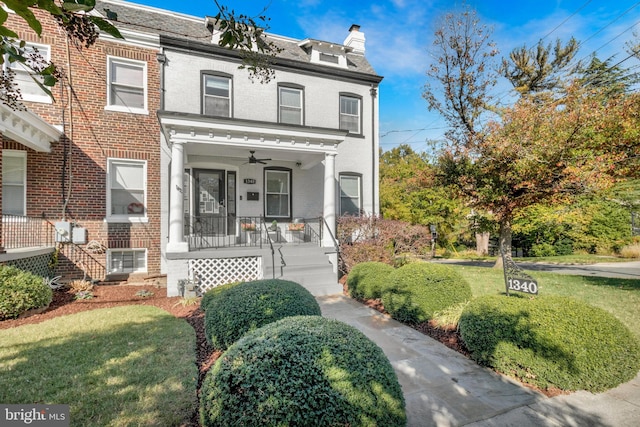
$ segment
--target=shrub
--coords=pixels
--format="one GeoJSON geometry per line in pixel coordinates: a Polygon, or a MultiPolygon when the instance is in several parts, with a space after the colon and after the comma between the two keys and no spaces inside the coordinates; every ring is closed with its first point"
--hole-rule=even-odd
{"type": "Polygon", "coordinates": [[[394,271],[393,267],[387,264],[379,262],[372,261],[358,264],[354,266],[350,272],[346,282],[350,293],[354,298],[365,299],[376,299],[381,297],[381,292],[388,282],[388,276],[394,271]]]}
{"type": "Polygon", "coordinates": [[[433,318],[434,313],[444,310],[452,306],[468,301],[472,296],[470,287],[463,277],[449,266],[441,264],[423,262],[408,264],[392,272],[389,277],[389,285],[382,293],[382,302],[385,308],[393,318],[403,322],[416,323],[424,322],[433,318]]]}
{"type": "Polygon", "coordinates": [[[227,284],[221,285],[208,290],[203,295],[200,301],[200,307],[202,311],[206,312],[206,309],[210,301],[215,298],[215,295],[220,292],[224,291],[227,289],[242,283],[243,282],[234,282],[227,284]]]}
{"type": "Polygon", "coordinates": [[[224,350],[243,336],[245,333],[286,317],[300,315],[321,315],[320,307],[314,297],[302,286],[294,282],[275,279],[264,280],[241,283],[235,286],[231,286],[212,294],[205,308],[205,334],[208,341],[214,348],[224,350]]]}
{"type": "Polygon", "coordinates": [[[623,247],[620,251],[620,256],[624,258],[640,258],[640,243],[633,243],[635,244],[630,244],[623,247]]]}
{"type": "Polygon", "coordinates": [[[532,299],[520,297],[508,297],[495,295],[481,297],[470,302],[462,314],[459,324],[461,336],[474,359],[480,364],[490,366],[498,371],[515,377],[544,389],[552,386],[565,390],[584,390],[599,392],[614,387],[635,377],[640,367],[640,345],[634,335],[618,320],[608,312],[571,298],[558,296],[544,296],[532,299]]]}
{"type": "Polygon", "coordinates": [[[406,422],[404,398],[394,370],[383,352],[361,332],[346,324],[316,316],[298,316],[284,319],[248,333],[223,355],[205,377],[201,391],[201,423],[204,427],[221,425],[234,426],[238,425],[358,426],[404,426],[406,422]]]}
{"type": "Polygon", "coordinates": [[[52,300],[53,293],[51,289],[44,283],[43,278],[28,272],[22,271],[14,267],[0,266],[0,319],[16,317],[25,312],[31,309],[35,309],[47,306],[52,300]]]}
{"type": "Polygon", "coordinates": [[[85,280],[74,280],[68,283],[68,285],[71,292],[74,293],[83,292],[81,291],[87,292],[91,291],[94,289],[94,285],[90,282],[85,280]]]}
{"type": "Polygon", "coordinates": [[[556,251],[555,247],[551,244],[543,242],[541,243],[533,244],[530,251],[531,256],[536,257],[543,257],[554,256],[556,255],[556,251]]]}

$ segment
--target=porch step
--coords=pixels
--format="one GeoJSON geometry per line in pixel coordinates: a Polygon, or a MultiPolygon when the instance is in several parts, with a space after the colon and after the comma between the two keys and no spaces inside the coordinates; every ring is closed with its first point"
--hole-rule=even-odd
{"type": "MultiPolygon", "coordinates": [[[[310,291],[312,295],[317,296],[330,295],[342,293],[342,287],[337,280],[337,276],[326,252],[328,248],[322,248],[315,245],[307,244],[302,244],[298,245],[283,245],[280,249],[286,265],[282,269],[282,275],[280,275],[280,264],[279,253],[277,249],[275,262],[276,276],[285,280],[293,281],[300,284],[310,291]]],[[[272,277],[271,266],[265,277],[272,277]]]]}

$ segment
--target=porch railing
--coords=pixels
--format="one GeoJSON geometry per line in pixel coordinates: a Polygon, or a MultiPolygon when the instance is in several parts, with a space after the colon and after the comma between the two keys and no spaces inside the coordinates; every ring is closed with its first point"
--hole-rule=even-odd
{"type": "Polygon", "coordinates": [[[39,247],[51,247],[55,246],[55,227],[44,218],[40,218],[6,214],[2,214],[2,226],[0,244],[4,249],[19,249],[39,247]]]}
{"type": "Polygon", "coordinates": [[[275,224],[261,217],[253,216],[241,216],[200,217],[185,215],[185,237],[188,241],[190,250],[238,247],[253,247],[262,248],[270,242],[288,244],[310,243],[321,244],[322,218],[297,218],[292,221],[282,221],[275,224]]]}

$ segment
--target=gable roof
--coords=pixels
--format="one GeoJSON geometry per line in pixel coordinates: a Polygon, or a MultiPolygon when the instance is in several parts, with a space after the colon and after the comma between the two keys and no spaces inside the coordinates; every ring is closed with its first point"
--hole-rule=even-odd
{"type": "MultiPolygon", "coordinates": [[[[230,49],[222,48],[211,42],[212,34],[206,26],[206,19],[157,8],[150,7],[119,0],[97,0],[95,10],[106,18],[107,10],[114,13],[118,17],[111,22],[119,28],[134,31],[157,34],[160,36],[161,44],[167,43],[175,45],[189,46],[190,49],[209,51],[219,49],[218,53],[229,52],[229,56],[239,56],[231,53],[230,49]]],[[[326,69],[328,73],[334,73],[333,67],[320,65],[311,63],[311,54],[305,47],[303,40],[298,40],[265,32],[266,39],[282,50],[277,56],[276,64],[291,65],[294,61],[299,66],[305,64],[326,69]]],[[[381,81],[383,77],[378,76],[364,55],[352,53],[350,48],[344,47],[347,59],[347,70],[369,76],[367,80],[371,79],[377,82],[381,81]]],[[[332,45],[340,46],[339,42],[332,45]]]]}

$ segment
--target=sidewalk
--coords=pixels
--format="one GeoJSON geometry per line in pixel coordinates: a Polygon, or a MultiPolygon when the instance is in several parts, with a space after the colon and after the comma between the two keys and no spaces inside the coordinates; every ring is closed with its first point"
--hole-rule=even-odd
{"type": "Polygon", "coordinates": [[[324,316],[342,321],[360,330],[383,350],[396,371],[405,396],[408,423],[408,427],[449,426],[576,426],[640,426],[640,375],[631,381],[605,393],[596,395],[586,392],[580,392],[565,396],[548,398],[488,369],[480,367],[474,362],[429,337],[343,295],[334,295],[317,297],[324,316]]]}

